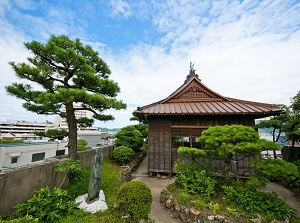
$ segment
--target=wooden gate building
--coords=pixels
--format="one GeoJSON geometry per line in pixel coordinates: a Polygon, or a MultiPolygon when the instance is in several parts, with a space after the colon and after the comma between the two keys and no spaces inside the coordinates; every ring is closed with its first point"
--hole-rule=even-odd
{"type": "Polygon", "coordinates": [[[232,124],[240,124],[248,126],[255,126],[255,119],[257,119],[282,113],[282,110],[276,108],[271,104],[254,102],[225,97],[215,92],[204,85],[195,73],[192,68],[183,85],[173,92],[170,96],[163,100],[142,107],[138,107],[134,113],[138,116],[148,119],[149,130],[148,141],[149,146],[148,151],[148,173],[174,173],[173,168],[173,164],[179,157],[177,150],[179,146],[186,146],[196,148],[201,148],[201,144],[196,141],[203,131],[210,126],[232,124]]]}

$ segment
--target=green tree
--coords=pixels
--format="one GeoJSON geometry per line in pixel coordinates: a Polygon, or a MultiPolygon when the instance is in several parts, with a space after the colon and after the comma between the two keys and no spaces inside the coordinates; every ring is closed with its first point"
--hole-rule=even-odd
{"type": "Polygon", "coordinates": [[[134,125],[134,128],[140,131],[140,133],[141,133],[144,140],[147,140],[148,136],[148,124],[144,124],[140,123],[141,124],[134,125]]]}
{"type": "Polygon", "coordinates": [[[291,99],[291,106],[290,106],[292,110],[288,120],[284,128],[285,133],[286,131],[287,140],[292,142],[292,148],[294,148],[296,142],[300,142],[300,91],[298,91],[298,93],[292,98],[291,99]]]}
{"type": "Polygon", "coordinates": [[[300,91],[298,91],[296,95],[292,98],[291,99],[291,107],[293,110],[294,111],[298,113],[300,112],[300,91]]]}
{"type": "Polygon", "coordinates": [[[132,126],[128,125],[130,126],[123,127],[115,136],[116,137],[115,146],[117,147],[122,146],[126,146],[133,149],[135,152],[140,151],[140,149],[143,145],[143,137],[140,131],[134,128],[136,127],[132,126]]]}
{"type": "Polygon", "coordinates": [[[83,45],[79,39],[72,40],[65,36],[51,36],[47,43],[43,43],[36,41],[28,42],[24,44],[26,48],[32,52],[33,56],[28,58],[28,63],[21,63],[9,62],[15,72],[16,76],[27,81],[34,83],[34,85],[22,83],[14,83],[10,86],[6,86],[6,91],[11,95],[24,100],[23,107],[29,111],[39,114],[49,115],[56,114],[66,118],[69,130],[69,141],[68,145],[70,158],[77,158],[77,122],[75,112],[79,110],[87,110],[93,113],[93,118],[101,121],[113,120],[113,116],[103,114],[104,111],[111,108],[116,110],[125,109],[126,105],[121,100],[117,100],[116,96],[121,91],[117,83],[109,79],[110,70],[108,66],[90,46],[83,45]],[[80,103],[82,107],[74,106],[74,103],[80,103]]]}
{"type": "Polygon", "coordinates": [[[48,131],[37,131],[33,132],[34,134],[39,136],[48,137],[53,140],[56,139],[61,140],[65,137],[68,136],[68,132],[65,130],[51,129],[46,130],[48,131]]]}
{"type": "MultiPolygon", "coordinates": [[[[261,128],[270,128],[272,129],[271,134],[272,132],[272,138],[273,142],[278,142],[280,136],[283,131],[285,125],[289,119],[290,115],[290,110],[288,106],[281,104],[276,105],[277,110],[278,109],[283,109],[285,112],[279,115],[273,116],[269,119],[267,120],[263,120],[257,125],[261,128]]],[[[277,151],[273,150],[273,154],[275,159],[277,158],[276,152],[277,151]]]]}
{"type": "Polygon", "coordinates": [[[230,182],[230,172],[239,175],[239,173],[234,171],[230,169],[230,165],[233,157],[235,154],[240,155],[259,155],[262,150],[271,149],[281,149],[280,145],[278,145],[273,142],[262,139],[259,139],[258,133],[251,127],[240,125],[227,125],[223,126],[217,126],[211,127],[204,131],[198,141],[204,144],[204,149],[199,149],[183,147],[180,147],[178,151],[181,154],[196,161],[198,160],[196,159],[202,157],[214,160],[220,160],[224,162],[224,166],[222,172],[225,181],[228,186],[230,182]]]}
{"type": "Polygon", "coordinates": [[[137,121],[141,124],[148,124],[148,120],[143,116],[139,116],[134,113],[136,112],[133,112],[132,115],[133,115],[130,119],[130,121],[137,121]]]}
{"type": "Polygon", "coordinates": [[[93,123],[94,125],[94,120],[92,119],[90,119],[86,117],[82,117],[77,119],[77,123],[79,128],[88,128],[92,127],[93,123]]]}
{"type": "Polygon", "coordinates": [[[286,133],[287,141],[289,141],[292,143],[291,147],[294,148],[296,142],[300,142],[300,113],[293,111],[290,115],[288,121],[286,122],[284,128],[283,126],[283,131],[286,133]]]}

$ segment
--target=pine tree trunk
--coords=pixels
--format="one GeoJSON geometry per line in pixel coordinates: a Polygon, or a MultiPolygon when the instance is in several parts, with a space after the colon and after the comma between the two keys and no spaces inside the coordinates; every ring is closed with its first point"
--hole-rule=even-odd
{"type": "Polygon", "coordinates": [[[69,135],[68,133],[69,138],[68,145],[68,150],[69,158],[72,159],[76,159],[78,158],[77,151],[77,126],[75,114],[75,111],[72,103],[67,103],[69,104],[65,104],[66,110],[66,118],[68,125],[69,135]]]}

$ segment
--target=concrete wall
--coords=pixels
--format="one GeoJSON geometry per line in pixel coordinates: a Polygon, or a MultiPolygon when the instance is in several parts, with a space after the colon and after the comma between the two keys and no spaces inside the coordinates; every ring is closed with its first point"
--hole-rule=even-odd
{"type": "MultiPolygon", "coordinates": [[[[44,161],[29,165],[25,167],[18,168],[4,172],[0,172],[0,216],[7,216],[11,215],[14,211],[13,206],[17,204],[22,203],[31,198],[35,191],[43,187],[50,186],[59,186],[63,181],[63,179],[66,173],[61,173],[55,172],[55,165],[60,162],[68,161],[68,159],[60,160],[54,159],[46,162],[44,161]]],[[[87,151],[83,151],[78,153],[79,159],[82,165],[85,166],[89,165],[95,152],[94,150],[89,150],[87,151]]],[[[104,158],[111,158],[112,154],[113,146],[103,147],[104,158]]],[[[64,182],[68,182],[68,178],[66,178],[64,182]]]]}
{"type": "Polygon", "coordinates": [[[52,160],[47,163],[38,163],[29,167],[18,168],[7,172],[0,173],[0,216],[8,216],[14,212],[13,206],[19,203],[23,203],[31,197],[32,197],[33,193],[40,188],[48,186],[58,186],[61,184],[66,173],[59,173],[54,171],[56,164],[60,162],[59,160],[52,160]]]}
{"type": "Polygon", "coordinates": [[[22,143],[2,144],[0,146],[0,170],[11,169],[18,167],[19,167],[32,163],[32,158],[33,154],[44,153],[45,153],[45,155],[44,159],[50,158],[56,156],[56,151],[59,150],[66,150],[64,154],[68,154],[67,141],[63,141],[59,142],[55,141],[51,141],[49,142],[26,143],[22,143]],[[12,159],[13,157],[17,159],[17,162],[13,163],[12,164],[12,159]]]}
{"type": "MultiPolygon", "coordinates": [[[[88,151],[83,151],[78,153],[78,158],[80,161],[81,165],[86,166],[90,164],[93,156],[94,156],[95,152],[95,150],[86,150],[88,151]]],[[[109,145],[111,146],[102,147],[103,151],[103,155],[105,159],[106,158],[112,159],[112,157],[113,145],[109,145]]],[[[94,147],[93,149],[97,148],[98,147],[94,147]]]]}
{"type": "Polygon", "coordinates": [[[80,130],[79,132],[78,130],[78,138],[85,140],[87,142],[87,146],[90,147],[96,147],[97,144],[100,143],[101,139],[101,132],[99,131],[84,131],[80,130]]]}

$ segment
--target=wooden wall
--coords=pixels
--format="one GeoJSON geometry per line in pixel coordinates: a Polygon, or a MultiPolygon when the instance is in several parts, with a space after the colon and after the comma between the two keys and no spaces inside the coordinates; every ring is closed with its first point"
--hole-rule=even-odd
{"type": "Polygon", "coordinates": [[[149,147],[148,160],[149,158],[148,167],[148,171],[153,172],[161,172],[170,173],[170,164],[171,136],[170,121],[167,119],[163,119],[157,118],[159,119],[153,119],[149,120],[149,130],[148,137],[149,135],[148,141],[149,147]]]}
{"type": "Polygon", "coordinates": [[[149,141],[148,172],[173,173],[173,166],[174,162],[178,159],[183,159],[177,152],[177,148],[172,148],[172,136],[194,136],[199,137],[203,131],[210,126],[232,124],[240,124],[248,126],[254,126],[254,117],[249,116],[245,115],[219,115],[203,116],[182,115],[178,116],[149,116],[148,119],[149,128],[148,139],[149,141]]]}

